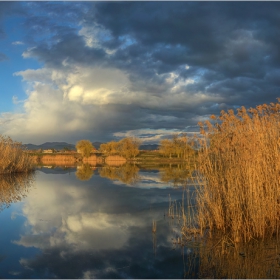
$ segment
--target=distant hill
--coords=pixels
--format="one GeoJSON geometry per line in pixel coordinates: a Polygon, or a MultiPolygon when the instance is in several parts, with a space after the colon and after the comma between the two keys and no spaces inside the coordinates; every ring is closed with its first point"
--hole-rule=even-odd
{"type": "MultiPolygon", "coordinates": [[[[61,150],[64,149],[66,147],[71,150],[76,150],[76,149],[74,144],[70,144],[66,142],[47,142],[39,145],[31,144],[22,144],[29,150],[33,150],[44,149],[42,150],[49,149],[61,150]]],[[[101,142],[92,142],[93,146],[97,149],[99,149],[101,142]]]]}
{"type": "MultiPolygon", "coordinates": [[[[29,150],[33,150],[44,149],[42,150],[49,149],[61,150],[64,149],[66,147],[71,150],[76,150],[75,146],[74,144],[70,144],[66,142],[47,142],[39,145],[31,144],[22,144],[29,150]]],[[[142,144],[144,145],[140,145],[140,150],[154,150],[158,149],[159,145],[157,144],[142,144]]],[[[97,149],[99,149],[99,148],[102,143],[103,142],[92,142],[93,146],[97,149]]]]}
{"type": "Polygon", "coordinates": [[[160,147],[159,146],[158,144],[142,144],[144,145],[140,145],[139,149],[142,150],[156,150],[160,147]]]}
{"type": "Polygon", "coordinates": [[[52,149],[61,150],[65,147],[69,148],[71,150],[75,150],[75,145],[64,142],[47,142],[39,145],[31,144],[24,144],[25,147],[29,150],[47,149],[52,149]]]}

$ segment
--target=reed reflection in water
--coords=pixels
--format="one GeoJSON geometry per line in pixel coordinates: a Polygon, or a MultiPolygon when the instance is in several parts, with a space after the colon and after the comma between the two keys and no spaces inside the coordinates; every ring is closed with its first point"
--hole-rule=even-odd
{"type": "Polygon", "coordinates": [[[34,174],[33,172],[31,173],[24,173],[6,174],[2,174],[0,177],[0,212],[4,209],[9,207],[11,203],[19,202],[20,201],[25,197],[26,197],[28,192],[34,181],[34,174]]]}
{"type": "Polygon", "coordinates": [[[177,220],[179,222],[181,221],[182,236],[175,241],[177,246],[184,248],[183,251],[187,252],[184,257],[185,269],[184,278],[199,278],[206,279],[210,278],[217,279],[257,279],[280,278],[280,255],[279,238],[275,237],[269,237],[262,239],[253,239],[248,242],[241,241],[239,242],[234,241],[229,234],[224,234],[219,231],[211,232],[208,230],[201,232],[197,225],[196,214],[198,205],[195,198],[196,192],[191,193],[188,188],[184,190],[181,208],[176,201],[170,200],[169,207],[169,211],[168,215],[171,221],[177,220]]]}
{"type": "Polygon", "coordinates": [[[227,236],[218,236],[218,235],[211,238],[203,236],[205,238],[198,240],[193,239],[191,242],[183,244],[188,247],[189,253],[185,265],[187,269],[185,273],[185,278],[200,278],[204,279],[208,278],[221,279],[257,279],[280,278],[280,259],[279,240],[273,238],[263,241],[252,240],[248,243],[239,243],[233,244],[227,236]]]}

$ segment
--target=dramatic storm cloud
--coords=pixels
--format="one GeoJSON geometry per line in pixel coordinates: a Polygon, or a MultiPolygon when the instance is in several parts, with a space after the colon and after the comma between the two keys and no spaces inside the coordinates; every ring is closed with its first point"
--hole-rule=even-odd
{"type": "Polygon", "coordinates": [[[1,2],[0,21],[0,43],[4,46],[0,50],[0,71],[11,77],[3,81],[10,90],[6,90],[0,98],[9,110],[0,106],[0,132],[24,142],[41,143],[47,141],[63,141],[74,142],[82,138],[87,138],[93,141],[105,141],[128,135],[135,135],[151,142],[155,142],[169,134],[183,131],[192,132],[197,130],[197,122],[206,119],[212,114],[219,114],[220,110],[239,107],[243,105],[249,107],[264,103],[275,102],[280,90],[280,3],[276,2],[62,2],[19,2],[10,4],[1,2]]]}

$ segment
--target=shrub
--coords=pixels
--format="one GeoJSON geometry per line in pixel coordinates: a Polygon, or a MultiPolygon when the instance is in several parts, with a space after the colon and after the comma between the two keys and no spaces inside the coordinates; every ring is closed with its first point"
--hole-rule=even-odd
{"type": "Polygon", "coordinates": [[[89,140],[81,140],[76,143],[76,148],[79,154],[80,153],[81,153],[83,157],[87,157],[87,159],[90,155],[92,151],[93,152],[95,149],[92,144],[89,140]]]}

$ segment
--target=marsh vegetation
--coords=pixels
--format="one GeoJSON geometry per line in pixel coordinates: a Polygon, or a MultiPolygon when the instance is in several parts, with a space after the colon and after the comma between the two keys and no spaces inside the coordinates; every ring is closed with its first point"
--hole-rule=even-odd
{"type": "Polygon", "coordinates": [[[280,227],[280,116],[280,104],[278,103],[265,104],[249,109],[242,107],[235,112],[231,109],[227,112],[222,111],[219,117],[212,116],[210,120],[200,124],[202,137],[197,138],[200,148],[197,159],[197,172],[196,181],[200,183],[196,191],[195,215],[193,217],[193,224],[183,228],[186,233],[192,226],[200,229],[201,234],[207,232],[210,237],[221,233],[234,243],[243,242],[248,242],[253,239],[262,240],[278,235],[280,227]]]}
{"type": "Polygon", "coordinates": [[[16,173],[29,172],[34,169],[33,168],[33,162],[31,158],[28,154],[24,153],[24,151],[21,143],[13,141],[10,137],[7,137],[0,135],[0,174],[9,174],[16,173]]]}

